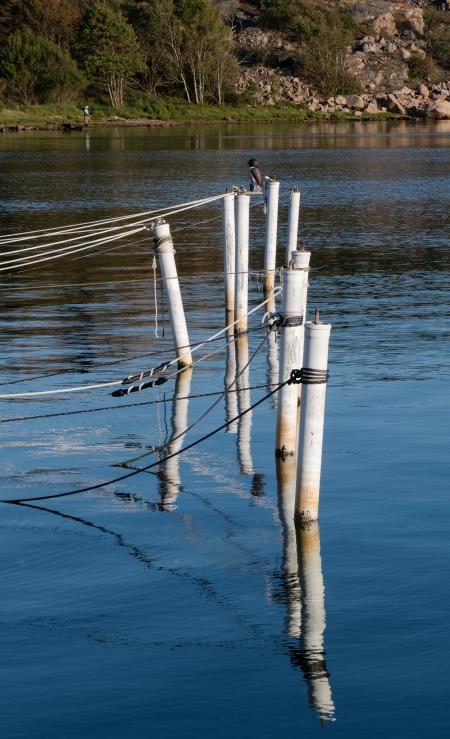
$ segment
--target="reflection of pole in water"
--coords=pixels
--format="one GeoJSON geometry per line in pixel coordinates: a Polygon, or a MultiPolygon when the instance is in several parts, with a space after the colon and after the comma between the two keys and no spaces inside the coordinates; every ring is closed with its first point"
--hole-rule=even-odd
{"type": "MultiPolygon", "coordinates": [[[[249,388],[250,380],[248,361],[249,361],[248,339],[247,335],[242,335],[237,338],[235,343],[236,347],[236,353],[238,409],[240,414],[249,408],[251,404],[250,392],[249,388]]],[[[250,411],[238,419],[238,437],[237,442],[238,458],[241,474],[248,475],[253,474],[253,466],[251,452],[251,436],[252,412],[250,411]]]]}
{"type": "Polygon", "coordinates": [[[289,455],[283,459],[278,457],[276,461],[277,469],[278,509],[283,533],[282,576],[282,583],[287,609],[286,634],[291,637],[299,637],[301,620],[300,607],[300,591],[298,573],[296,533],[294,518],[294,513],[296,482],[296,459],[294,455],[289,455]]]}
{"type": "MultiPolygon", "coordinates": [[[[188,425],[188,413],[189,401],[188,397],[190,392],[192,369],[188,368],[179,373],[176,378],[175,393],[173,401],[171,422],[172,428],[171,436],[164,451],[164,456],[173,454],[179,451],[183,446],[185,435],[188,425]]],[[[181,480],[179,470],[179,455],[161,463],[158,474],[160,482],[160,490],[162,505],[165,510],[171,510],[181,490],[181,480]]]]}
{"type": "MultiPolygon", "coordinates": [[[[227,337],[228,341],[227,348],[226,364],[225,385],[225,390],[229,390],[225,395],[225,412],[226,422],[238,415],[238,400],[236,382],[236,351],[234,339],[234,333],[233,328],[227,330],[227,337]]],[[[238,425],[237,419],[226,428],[227,433],[237,433],[238,425]]]]}
{"type": "MultiPolygon", "coordinates": [[[[279,384],[279,365],[278,348],[277,335],[276,331],[269,331],[267,339],[268,347],[267,356],[268,360],[267,371],[267,384],[271,387],[268,389],[273,389],[279,384]]],[[[266,308],[268,313],[274,313],[276,310],[276,303],[273,289],[263,291],[265,299],[270,298],[266,308]]],[[[271,396],[270,403],[272,407],[276,407],[277,403],[277,393],[271,396]]]]}
{"type": "Polygon", "coordinates": [[[324,600],[324,586],[321,563],[320,544],[320,533],[317,521],[313,521],[308,525],[297,524],[296,532],[297,537],[298,566],[301,591],[301,623],[302,627],[300,648],[295,658],[301,668],[308,685],[309,700],[311,705],[319,715],[321,721],[334,720],[335,709],[325,661],[324,641],[323,636],[326,624],[326,618],[324,600]]]}

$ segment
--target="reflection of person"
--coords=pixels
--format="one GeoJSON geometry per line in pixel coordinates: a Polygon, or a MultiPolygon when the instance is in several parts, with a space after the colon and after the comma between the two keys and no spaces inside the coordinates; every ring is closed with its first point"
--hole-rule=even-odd
{"type": "Polygon", "coordinates": [[[87,104],[84,108],[84,125],[88,127],[90,116],[89,106],[87,104]]]}
{"type": "Polygon", "coordinates": [[[260,167],[256,159],[253,158],[249,160],[248,164],[250,168],[250,176],[251,180],[250,185],[250,191],[255,192],[263,192],[263,179],[260,167]]]}

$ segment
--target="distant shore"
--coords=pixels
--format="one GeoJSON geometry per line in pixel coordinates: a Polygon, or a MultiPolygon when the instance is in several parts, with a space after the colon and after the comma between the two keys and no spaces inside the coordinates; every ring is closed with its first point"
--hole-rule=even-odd
{"type": "MultiPolygon", "coordinates": [[[[195,105],[177,101],[159,101],[148,111],[131,107],[117,110],[92,106],[92,113],[88,128],[111,127],[138,127],[161,128],[179,125],[222,123],[305,123],[319,121],[385,120],[402,117],[389,113],[367,114],[313,112],[302,106],[291,105],[267,106],[233,105],[216,106],[212,105],[195,105]]],[[[0,132],[27,130],[83,130],[83,112],[79,107],[70,105],[31,105],[12,107],[0,106],[0,132]]]]}

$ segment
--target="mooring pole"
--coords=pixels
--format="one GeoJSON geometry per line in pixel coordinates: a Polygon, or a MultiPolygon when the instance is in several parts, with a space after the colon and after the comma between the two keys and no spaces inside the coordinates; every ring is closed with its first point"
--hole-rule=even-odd
{"type": "Polygon", "coordinates": [[[248,275],[249,253],[249,216],[250,196],[244,193],[240,193],[236,196],[237,212],[236,235],[235,287],[235,319],[237,322],[235,326],[235,334],[241,333],[247,330],[248,320],[247,316],[248,306],[248,275]]]}
{"type": "Polygon", "coordinates": [[[293,268],[303,270],[304,278],[303,303],[303,323],[306,323],[307,309],[307,298],[309,282],[309,271],[311,252],[303,250],[303,248],[300,250],[296,250],[291,253],[291,260],[293,268]]]}
{"type": "Polygon", "coordinates": [[[235,301],[235,208],[234,204],[235,198],[235,192],[226,194],[223,200],[223,227],[224,249],[225,298],[226,324],[233,322],[234,319],[235,301]]]}
{"type": "Polygon", "coordinates": [[[169,225],[163,218],[155,222],[153,229],[155,238],[154,245],[154,253],[158,258],[160,269],[165,291],[174,339],[176,353],[178,358],[178,368],[189,367],[192,363],[192,359],[186,322],[174,255],[175,253],[169,225]]]}
{"type": "Polygon", "coordinates": [[[302,399],[298,454],[297,483],[295,514],[297,520],[306,524],[318,519],[325,405],[326,387],[328,375],[328,349],[331,324],[320,323],[317,309],[315,322],[306,322],[305,327],[305,335],[304,358],[302,372],[302,399]]]}
{"type": "MultiPolygon", "coordinates": [[[[304,270],[296,268],[291,260],[291,269],[282,269],[282,301],[280,333],[280,363],[279,382],[283,383],[290,378],[291,370],[302,367],[303,353],[303,310],[304,270]]],[[[297,417],[299,396],[297,386],[294,384],[281,387],[278,393],[278,404],[275,454],[282,458],[296,455],[297,445],[297,417]]]]}
{"type": "Polygon", "coordinates": [[[291,252],[297,249],[298,229],[299,223],[300,201],[300,191],[296,187],[290,190],[290,194],[288,220],[288,234],[285,258],[285,266],[288,267],[291,256],[291,252]]]}
{"type": "Polygon", "coordinates": [[[333,721],[335,716],[335,710],[326,662],[324,644],[324,633],[326,625],[326,617],[324,595],[325,588],[322,572],[320,545],[320,534],[317,520],[306,526],[296,523],[298,564],[301,598],[301,640],[300,653],[302,657],[300,665],[308,685],[309,702],[322,721],[333,721]]]}
{"type": "Polygon", "coordinates": [[[267,293],[274,289],[276,264],[277,236],[278,214],[279,190],[280,183],[273,178],[266,178],[266,194],[267,200],[266,223],[265,251],[264,256],[264,291],[267,297],[267,293]]]}

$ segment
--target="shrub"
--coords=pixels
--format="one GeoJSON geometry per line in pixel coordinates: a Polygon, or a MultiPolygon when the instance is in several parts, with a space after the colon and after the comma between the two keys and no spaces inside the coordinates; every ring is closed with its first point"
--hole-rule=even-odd
{"type": "Polygon", "coordinates": [[[409,79],[416,81],[427,81],[433,83],[440,81],[443,76],[441,71],[431,56],[422,57],[416,54],[413,54],[409,62],[409,79]]]}
{"type": "Polygon", "coordinates": [[[24,103],[49,102],[68,102],[76,97],[84,86],[85,81],[75,62],[68,53],[52,42],[40,36],[36,36],[30,31],[10,35],[0,54],[0,76],[4,81],[6,98],[24,103]]]}
{"type": "Polygon", "coordinates": [[[426,29],[425,33],[433,59],[445,70],[450,70],[450,14],[444,11],[429,10],[424,12],[424,16],[426,29]]]}

